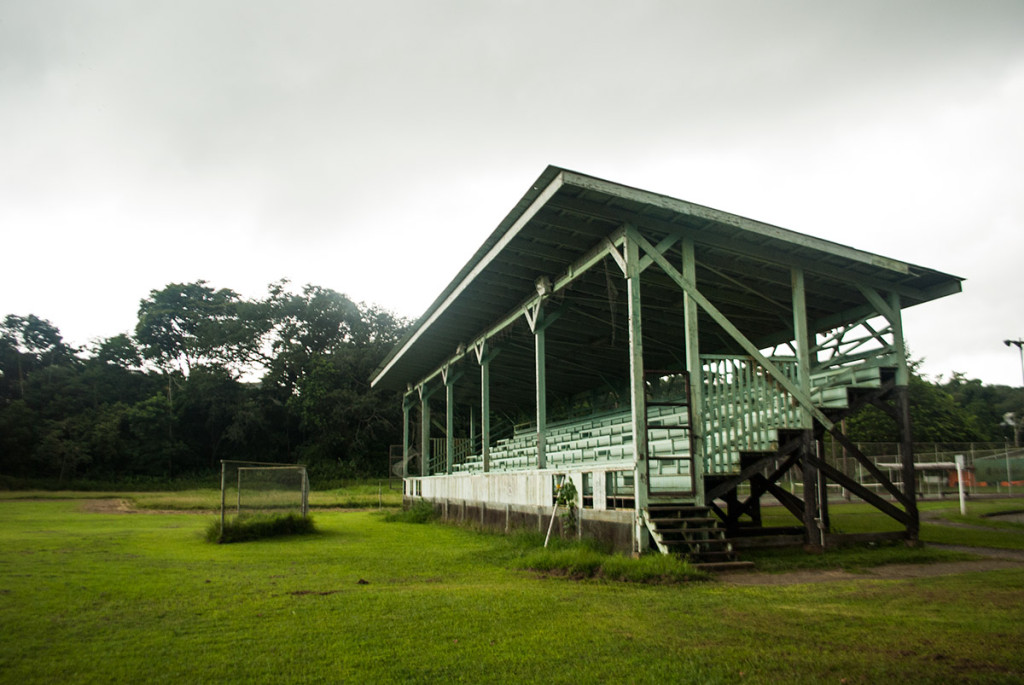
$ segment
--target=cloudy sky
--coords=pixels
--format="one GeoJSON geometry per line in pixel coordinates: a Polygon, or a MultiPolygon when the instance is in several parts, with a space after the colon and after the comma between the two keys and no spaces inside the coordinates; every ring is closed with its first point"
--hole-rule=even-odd
{"type": "Polygon", "coordinates": [[[965,293],[906,311],[905,328],[912,352],[932,375],[961,371],[989,383],[1021,384],[1020,359],[1001,340],[1024,337],[1024,1],[707,1],[409,0],[264,2],[256,0],[0,0],[0,315],[33,313],[55,323],[71,343],[80,344],[133,329],[140,298],[169,283],[202,280],[256,297],[280,277],[326,287],[418,317],[549,163],[666,194],[965,277],[965,293]]]}

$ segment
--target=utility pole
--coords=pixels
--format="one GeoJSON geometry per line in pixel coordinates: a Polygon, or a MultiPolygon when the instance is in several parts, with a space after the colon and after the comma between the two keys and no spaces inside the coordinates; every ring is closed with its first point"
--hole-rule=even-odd
{"type": "Polygon", "coordinates": [[[1008,339],[1003,341],[1007,347],[1014,346],[1018,348],[1020,354],[1021,360],[1022,381],[1022,385],[1024,385],[1024,340],[1020,339],[1012,340],[1008,339]]]}
{"type": "MultiPolygon", "coordinates": [[[[1016,346],[1020,354],[1022,378],[1022,387],[1024,387],[1024,340],[1019,338],[1015,340],[1009,339],[1003,341],[1007,347],[1016,346]]],[[[1020,447],[1020,436],[1022,425],[1024,425],[1024,416],[1014,416],[1011,424],[1014,431],[1014,437],[1015,447],[1020,447]]]]}

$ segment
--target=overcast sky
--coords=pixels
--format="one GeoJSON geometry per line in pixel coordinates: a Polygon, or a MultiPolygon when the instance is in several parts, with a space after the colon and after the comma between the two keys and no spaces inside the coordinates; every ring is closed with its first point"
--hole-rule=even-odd
{"type": "Polygon", "coordinates": [[[904,325],[911,350],[932,376],[958,370],[988,383],[1021,384],[1020,359],[1002,340],[1024,337],[1024,2],[1017,0],[804,2],[576,1],[285,1],[0,0],[0,314],[34,314],[52,321],[74,345],[132,330],[140,298],[170,283],[203,280],[256,297],[279,278],[321,285],[415,318],[428,306],[545,168],[553,164],[742,215],[965,277],[964,293],[907,310],[904,325]]]}

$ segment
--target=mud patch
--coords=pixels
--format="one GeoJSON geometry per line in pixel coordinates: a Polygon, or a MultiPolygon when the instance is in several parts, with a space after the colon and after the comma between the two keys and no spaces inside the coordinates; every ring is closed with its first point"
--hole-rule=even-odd
{"type": "Polygon", "coordinates": [[[106,499],[80,500],[78,507],[79,511],[85,513],[108,514],[116,514],[137,513],[137,511],[129,500],[125,499],[112,498],[106,499]]]}
{"type": "Polygon", "coordinates": [[[195,509],[159,509],[137,508],[131,500],[122,498],[110,498],[106,499],[88,499],[79,501],[78,508],[80,512],[98,514],[140,514],[144,515],[181,514],[194,514],[209,515],[217,513],[213,510],[195,509]]]}

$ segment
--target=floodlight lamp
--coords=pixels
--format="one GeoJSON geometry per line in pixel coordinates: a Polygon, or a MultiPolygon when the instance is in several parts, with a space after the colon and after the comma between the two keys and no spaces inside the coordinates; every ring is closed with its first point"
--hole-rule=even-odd
{"type": "Polygon", "coordinates": [[[553,291],[553,286],[551,280],[546,276],[542,276],[535,281],[535,287],[537,292],[540,297],[548,297],[553,291]]]}

